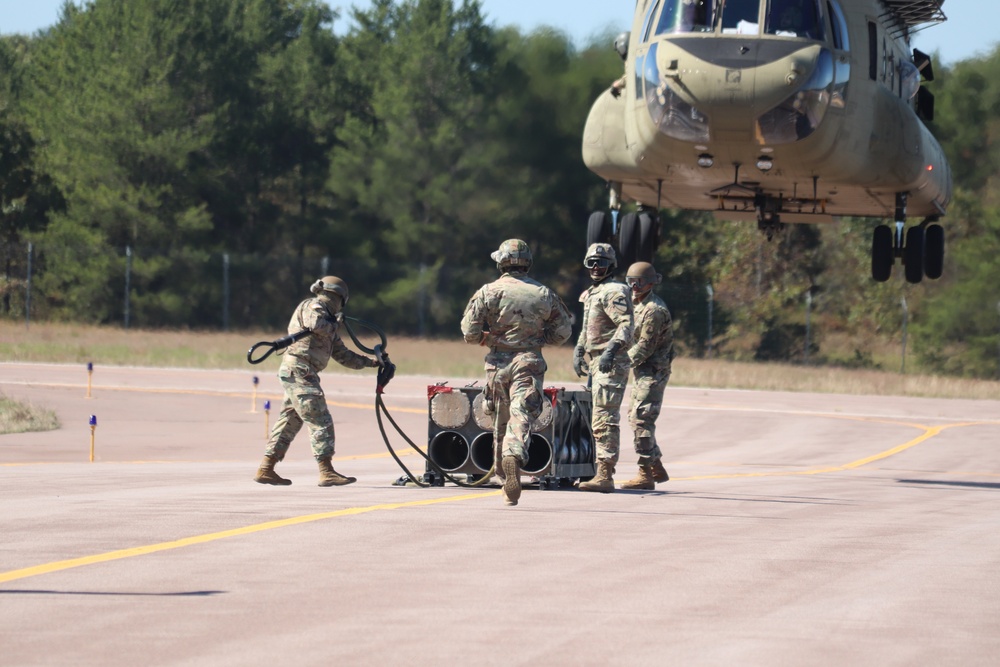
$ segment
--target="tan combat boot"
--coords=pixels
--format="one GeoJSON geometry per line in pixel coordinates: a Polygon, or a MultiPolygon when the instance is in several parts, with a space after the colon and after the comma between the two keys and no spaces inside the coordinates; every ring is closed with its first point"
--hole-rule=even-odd
{"type": "Polygon", "coordinates": [[[613,462],[609,459],[597,460],[597,474],[589,481],[580,483],[578,488],[583,491],[609,493],[615,490],[613,478],[614,468],[613,462]]]}
{"type": "Polygon", "coordinates": [[[656,459],[651,465],[651,470],[653,481],[657,483],[665,482],[669,480],[669,476],[662,463],[662,459],[656,459]]]}
{"type": "Polygon", "coordinates": [[[503,456],[501,447],[494,447],[494,473],[498,478],[502,484],[505,480],[505,473],[503,467],[503,456]]]}
{"type": "Polygon", "coordinates": [[[349,477],[341,475],[334,470],[331,463],[331,457],[328,456],[320,459],[317,459],[320,473],[318,486],[324,487],[346,485],[356,481],[356,477],[349,477]]]}
{"type": "Polygon", "coordinates": [[[650,490],[655,489],[655,484],[659,482],[664,482],[669,480],[668,473],[664,468],[660,459],[650,463],[639,463],[639,473],[636,478],[622,484],[621,488],[629,490],[650,490]]]}
{"type": "Polygon", "coordinates": [[[650,490],[655,489],[655,482],[653,477],[651,464],[639,464],[638,473],[637,477],[622,484],[621,488],[627,490],[650,490]]]}
{"type": "Polygon", "coordinates": [[[293,481],[280,477],[274,470],[275,464],[281,460],[276,457],[265,455],[261,464],[254,478],[256,482],[264,484],[279,485],[291,485],[293,481]]]}
{"type": "Polygon", "coordinates": [[[503,493],[504,501],[506,505],[511,506],[517,505],[521,494],[522,489],[520,479],[520,462],[518,458],[514,456],[504,456],[502,460],[502,469],[504,474],[503,493]]]}

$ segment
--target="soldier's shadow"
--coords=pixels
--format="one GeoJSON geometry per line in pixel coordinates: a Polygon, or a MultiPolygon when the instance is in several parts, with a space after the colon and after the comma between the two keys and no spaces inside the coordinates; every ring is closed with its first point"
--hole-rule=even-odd
{"type": "Polygon", "coordinates": [[[614,492],[615,494],[638,495],[651,495],[656,496],[673,495],[677,495],[681,492],[672,492],[664,490],[652,489],[654,490],[630,489],[625,489],[617,488],[614,492]]]}

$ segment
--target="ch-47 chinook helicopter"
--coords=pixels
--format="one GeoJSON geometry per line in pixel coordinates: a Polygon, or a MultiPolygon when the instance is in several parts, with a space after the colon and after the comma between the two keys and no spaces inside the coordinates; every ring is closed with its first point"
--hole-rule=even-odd
{"type": "Polygon", "coordinates": [[[832,222],[842,215],[894,220],[896,225],[879,224],[873,233],[871,265],[874,280],[888,281],[896,258],[901,258],[907,282],[941,277],[945,235],[939,221],[952,195],[951,173],[941,148],[922,120],[933,120],[933,95],[919,84],[934,77],[929,56],[908,46],[915,31],[945,20],[940,0],[638,0],[631,32],[620,35],[614,45],[625,62],[625,76],[594,102],[582,138],[585,165],[608,182],[611,212],[595,211],[588,221],[587,243],[616,241],[624,264],[652,258],[659,238],[658,210],[665,208],[712,211],[722,219],[755,221],[769,239],[784,223],[832,222]],[[622,202],[637,202],[640,210],[617,218],[622,202]],[[907,217],[924,218],[906,230],[907,217]]]}

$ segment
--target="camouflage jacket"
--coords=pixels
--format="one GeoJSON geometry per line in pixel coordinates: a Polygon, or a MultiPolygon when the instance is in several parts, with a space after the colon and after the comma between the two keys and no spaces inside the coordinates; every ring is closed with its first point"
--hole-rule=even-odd
{"type": "Polygon", "coordinates": [[[310,298],[301,302],[294,312],[288,326],[289,335],[304,329],[312,330],[312,334],[293,343],[286,352],[285,359],[291,361],[292,357],[305,361],[317,372],[325,369],[331,357],[344,366],[353,369],[366,368],[372,366],[369,358],[349,350],[340,338],[338,332],[342,316],[333,319],[324,305],[317,298],[310,298]]]}
{"type": "Polygon", "coordinates": [[[635,338],[628,353],[632,367],[646,366],[654,370],[669,370],[673,356],[673,338],[671,314],[661,298],[650,292],[642,302],[634,305],[635,321],[635,338]]]}
{"type": "Polygon", "coordinates": [[[599,355],[610,342],[619,341],[622,345],[623,351],[630,345],[633,335],[634,317],[630,291],[626,285],[617,281],[608,280],[590,287],[580,297],[584,309],[582,327],[577,343],[593,356],[599,355]]]}
{"type": "Polygon", "coordinates": [[[510,272],[502,275],[499,279],[480,288],[469,301],[461,322],[461,330],[466,343],[481,344],[502,351],[537,349],[545,345],[560,345],[570,337],[573,319],[561,298],[553,291],[521,272],[510,272]]]}

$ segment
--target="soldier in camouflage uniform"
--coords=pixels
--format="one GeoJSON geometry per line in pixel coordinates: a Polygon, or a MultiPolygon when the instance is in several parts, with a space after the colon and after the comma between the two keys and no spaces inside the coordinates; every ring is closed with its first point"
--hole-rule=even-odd
{"type": "Polygon", "coordinates": [[[553,291],[526,275],[532,262],[531,250],[523,240],[513,239],[503,242],[491,256],[502,275],[495,281],[480,288],[470,300],[460,324],[466,342],[490,348],[484,360],[487,378],[485,392],[486,404],[494,409],[494,444],[497,475],[502,479],[505,505],[516,505],[521,493],[520,473],[527,457],[531,426],[541,413],[544,397],[542,386],[547,366],[540,349],[545,345],[560,345],[570,337],[573,319],[560,297],[553,291]]]}
{"type": "Polygon", "coordinates": [[[313,453],[319,465],[319,486],[345,485],[355,482],[357,478],[344,476],[333,470],[331,462],[335,447],[334,426],[318,374],[325,369],[331,357],[339,363],[351,369],[373,368],[379,366],[377,361],[349,350],[337,334],[343,316],[341,311],[348,301],[349,293],[345,282],[334,276],[326,276],[312,285],[310,291],[316,296],[302,301],[295,309],[288,326],[289,335],[308,328],[311,334],[293,343],[284,354],[278,375],[285,392],[285,400],[266,447],[264,459],[254,479],[262,484],[287,485],[292,481],[281,477],[274,470],[275,465],[283,459],[291,442],[304,423],[308,425],[313,453]]]}
{"type": "Polygon", "coordinates": [[[655,438],[655,422],[659,415],[665,388],[670,377],[673,354],[673,336],[671,315],[666,305],[652,290],[663,279],[649,262],[636,262],[627,270],[626,283],[631,288],[635,317],[635,338],[628,352],[633,375],[629,412],[629,420],[634,432],[634,447],[639,459],[639,473],[636,478],[621,485],[623,489],[654,489],[657,482],[665,482],[670,478],[661,461],[662,455],[655,438]]]}
{"type": "Polygon", "coordinates": [[[584,313],[582,327],[574,353],[574,369],[579,377],[590,375],[592,396],[592,429],[595,442],[597,465],[596,475],[589,481],[580,483],[578,488],[585,491],[614,492],[613,474],[619,457],[620,441],[620,410],[628,377],[629,365],[628,348],[632,341],[634,320],[632,300],[627,286],[611,279],[617,264],[615,252],[608,243],[595,243],[589,247],[583,265],[588,269],[593,285],[581,295],[584,313]]]}

